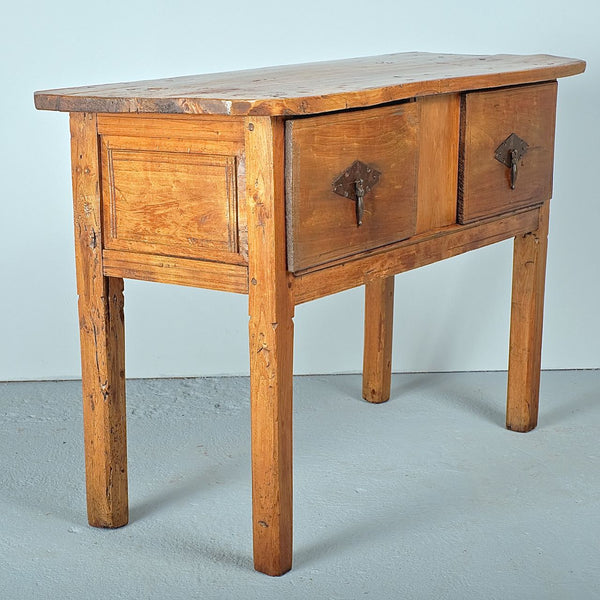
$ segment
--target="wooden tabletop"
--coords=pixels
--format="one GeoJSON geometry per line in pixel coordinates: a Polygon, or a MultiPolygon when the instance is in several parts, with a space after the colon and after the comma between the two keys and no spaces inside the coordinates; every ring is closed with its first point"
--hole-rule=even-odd
{"type": "Polygon", "coordinates": [[[35,92],[35,105],[38,109],[77,112],[120,113],[176,113],[235,115],[287,115],[310,114],[378,104],[420,96],[550,80],[580,73],[585,70],[585,61],[547,55],[494,55],[488,56],[421,53],[413,52],[220,73],[42,91],[35,92]]]}

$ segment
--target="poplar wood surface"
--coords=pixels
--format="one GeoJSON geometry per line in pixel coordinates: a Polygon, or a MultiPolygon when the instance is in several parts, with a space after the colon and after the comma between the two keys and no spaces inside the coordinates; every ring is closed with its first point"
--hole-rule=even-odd
{"type": "Polygon", "coordinates": [[[120,527],[128,522],[124,343],[123,282],[120,278],[104,277],[102,264],[99,162],[95,115],[83,113],[71,114],[72,161],[76,263],[81,350],[85,455],[88,519],[90,524],[97,527],[120,527]]]}
{"type": "Polygon", "coordinates": [[[249,315],[253,502],[254,565],[257,570],[270,575],[280,575],[291,569],[292,559],[292,386],[293,364],[293,320],[294,309],[285,261],[284,158],[284,129],[281,121],[267,117],[256,117],[247,121],[246,151],[249,252],[249,315]]]}
{"type": "Polygon", "coordinates": [[[40,91],[35,93],[35,104],[38,109],[68,111],[152,113],[186,113],[240,115],[301,115],[363,107],[414,97],[551,80],[584,72],[585,61],[546,55],[465,55],[410,52],[376,56],[201,75],[40,91]]]}
{"type": "Polygon", "coordinates": [[[372,403],[381,403],[386,401],[390,398],[393,324],[394,290],[394,276],[387,276],[368,280],[365,285],[365,315],[362,393],[364,399],[372,403]]]}
{"type": "Polygon", "coordinates": [[[548,201],[541,207],[539,227],[530,233],[515,237],[514,244],[511,313],[506,425],[508,429],[520,432],[527,432],[536,427],[538,415],[543,315],[549,212],[550,201],[548,201]]]}

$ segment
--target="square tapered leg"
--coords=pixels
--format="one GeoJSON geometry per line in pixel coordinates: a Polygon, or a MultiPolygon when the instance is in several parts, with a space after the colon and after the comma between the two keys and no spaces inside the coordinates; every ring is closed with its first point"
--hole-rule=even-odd
{"type": "Polygon", "coordinates": [[[126,432],[123,295],[123,279],[103,276],[101,232],[99,164],[95,114],[75,113],[71,115],[72,159],[77,281],[81,350],[86,478],[88,519],[90,524],[97,527],[119,527],[128,523],[127,455],[126,432]]]}
{"type": "Polygon", "coordinates": [[[285,256],[284,163],[283,122],[265,116],[246,119],[246,170],[248,211],[249,281],[249,315],[252,451],[253,529],[255,569],[270,575],[281,575],[290,570],[292,562],[292,385],[293,363],[293,320],[294,308],[285,256]]]}
{"type": "Polygon", "coordinates": [[[544,295],[549,211],[549,201],[540,210],[539,228],[535,231],[514,238],[514,250],[510,339],[506,426],[513,431],[526,432],[536,428],[538,416],[544,295]]]}
{"type": "Polygon", "coordinates": [[[368,281],[365,286],[365,319],[363,369],[363,399],[373,403],[381,403],[387,401],[390,397],[394,294],[394,276],[389,276],[368,281]]]}

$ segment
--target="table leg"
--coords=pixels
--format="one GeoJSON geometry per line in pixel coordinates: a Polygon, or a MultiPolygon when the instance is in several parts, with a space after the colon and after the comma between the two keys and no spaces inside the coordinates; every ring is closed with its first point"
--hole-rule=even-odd
{"type": "Polygon", "coordinates": [[[255,569],[270,575],[280,575],[290,570],[292,562],[292,386],[293,364],[293,304],[285,258],[284,158],[283,122],[266,116],[246,119],[246,164],[249,260],[249,315],[252,451],[252,473],[254,560],[255,569]]]}
{"type": "Polygon", "coordinates": [[[123,279],[104,277],[102,267],[99,164],[95,114],[73,113],[71,119],[73,189],[74,203],[76,261],[81,350],[86,477],[88,518],[90,525],[98,527],[121,527],[128,521],[125,392],[123,294],[123,279]]]}
{"type": "Polygon", "coordinates": [[[390,396],[392,348],[394,288],[394,275],[375,279],[368,281],[365,286],[365,318],[364,341],[363,370],[363,399],[373,403],[381,403],[387,401],[390,396]]]}
{"type": "Polygon", "coordinates": [[[510,338],[506,426],[512,431],[527,432],[536,427],[538,414],[544,293],[549,210],[549,201],[540,210],[539,230],[514,238],[514,251],[510,338]]]}

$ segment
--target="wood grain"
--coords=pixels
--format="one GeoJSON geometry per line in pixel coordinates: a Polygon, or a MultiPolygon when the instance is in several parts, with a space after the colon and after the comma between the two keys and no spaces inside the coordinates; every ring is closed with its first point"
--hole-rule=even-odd
{"type": "Polygon", "coordinates": [[[288,269],[294,272],[409,237],[415,232],[418,152],[417,148],[418,108],[416,103],[412,102],[361,111],[357,111],[286,121],[286,201],[288,232],[288,269]],[[356,202],[335,193],[331,183],[357,160],[381,173],[379,181],[364,197],[365,212],[361,227],[357,226],[356,202]]]}
{"type": "Polygon", "coordinates": [[[161,250],[163,254],[180,255],[201,258],[214,251],[237,255],[237,202],[235,158],[217,155],[130,150],[109,148],[106,153],[107,161],[106,200],[104,204],[106,247],[112,249],[161,250]]]}
{"type": "Polygon", "coordinates": [[[422,234],[405,241],[390,245],[362,255],[330,265],[325,269],[318,269],[295,275],[293,279],[294,303],[299,304],[361,285],[370,279],[377,277],[385,277],[410,270],[537,229],[539,217],[539,208],[534,208],[498,218],[481,221],[475,224],[450,226],[433,233],[422,234]]]}
{"type": "Polygon", "coordinates": [[[292,559],[292,432],[293,306],[285,259],[284,162],[284,131],[282,122],[268,117],[256,117],[247,121],[246,149],[249,256],[249,315],[253,502],[254,565],[257,570],[270,575],[280,575],[291,569],[292,559]]]}
{"type": "Polygon", "coordinates": [[[100,180],[96,115],[79,113],[71,115],[72,161],[76,262],[81,350],[85,454],[88,518],[90,525],[98,527],[119,527],[128,523],[126,423],[123,296],[123,282],[121,278],[104,277],[103,270],[101,238],[100,180]]]}
{"type": "Polygon", "coordinates": [[[512,292],[508,382],[506,425],[508,429],[520,432],[527,432],[536,427],[538,415],[544,297],[548,228],[549,214],[549,200],[540,209],[539,228],[529,233],[515,237],[514,246],[512,292]]]}
{"type": "Polygon", "coordinates": [[[158,115],[101,115],[99,127],[101,135],[102,182],[104,247],[110,249],[203,259],[238,264],[247,263],[247,234],[245,200],[244,137],[239,118],[226,121],[221,117],[158,115]]]}
{"type": "Polygon", "coordinates": [[[463,108],[460,159],[461,166],[458,205],[458,221],[464,223],[529,205],[540,204],[551,197],[554,148],[554,140],[557,82],[549,82],[544,84],[518,87],[502,90],[467,93],[463,99],[463,108]],[[496,149],[514,132],[530,146],[526,153],[519,161],[515,190],[510,187],[510,169],[495,158],[496,149]]]}
{"type": "Polygon", "coordinates": [[[417,234],[427,232],[456,223],[458,176],[458,160],[460,109],[460,94],[445,94],[443,95],[426,97],[418,99],[419,113],[419,140],[418,195],[416,229],[417,234]]]}
{"type": "Polygon", "coordinates": [[[35,93],[35,104],[38,109],[68,111],[86,111],[100,113],[179,113],[241,115],[304,115],[370,106],[415,97],[551,80],[584,72],[585,61],[546,55],[497,55],[491,56],[440,54],[411,52],[296,65],[291,65],[222,73],[41,91],[35,93]]]}
{"type": "Polygon", "coordinates": [[[387,401],[390,396],[392,357],[394,290],[394,276],[387,276],[368,280],[365,285],[365,317],[362,394],[364,399],[372,403],[381,403],[387,401]]]}
{"type": "Polygon", "coordinates": [[[203,141],[210,143],[218,142],[222,148],[235,151],[244,146],[244,119],[219,115],[159,114],[127,113],[118,113],[114,114],[97,114],[97,121],[98,133],[102,135],[168,139],[203,141]]]}
{"type": "Polygon", "coordinates": [[[243,265],[237,265],[177,257],[156,255],[114,250],[103,250],[103,271],[105,276],[127,278],[164,283],[197,287],[244,294],[248,293],[248,268],[243,265]]]}
{"type": "Polygon", "coordinates": [[[77,276],[81,341],[88,518],[92,526],[117,527],[128,522],[123,296],[123,277],[248,293],[249,324],[254,568],[270,575],[283,575],[292,566],[292,441],[294,305],[365,284],[365,334],[362,395],[370,402],[386,402],[390,393],[394,287],[394,275],[509,238],[515,237],[506,427],[526,432],[537,423],[545,269],[557,78],[583,72],[584,61],[548,56],[474,56],[407,53],[171,79],[37,92],[35,98],[37,108],[71,111],[72,154],[77,276]],[[354,203],[331,192],[332,181],[357,159],[382,172],[380,183],[367,194],[363,225],[357,229],[354,203]],[[516,190],[507,187],[507,169],[494,159],[495,149],[512,131],[527,140],[529,151],[521,161],[516,190]]]}

